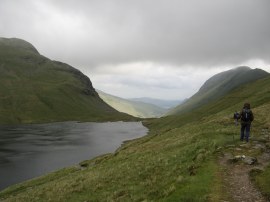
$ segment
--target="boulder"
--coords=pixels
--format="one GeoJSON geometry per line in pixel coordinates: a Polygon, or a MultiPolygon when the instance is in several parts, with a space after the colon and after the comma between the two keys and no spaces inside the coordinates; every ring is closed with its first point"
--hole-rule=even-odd
{"type": "Polygon", "coordinates": [[[241,160],[246,164],[251,165],[257,164],[256,163],[258,162],[256,157],[254,157],[244,156],[246,157],[241,160]]]}

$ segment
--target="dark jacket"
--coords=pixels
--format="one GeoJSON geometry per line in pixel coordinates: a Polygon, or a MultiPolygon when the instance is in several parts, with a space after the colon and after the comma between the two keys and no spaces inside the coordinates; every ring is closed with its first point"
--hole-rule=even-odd
{"type": "Polygon", "coordinates": [[[254,116],[253,113],[250,108],[248,108],[244,107],[241,111],[240,116],[241,120],[241,124],[252,124],[250,123],[254,120],[254,116]],[[247,117],[246,113],[248,113],[248,117],[250,118],[246,119],[246,115],[247,117]]]}

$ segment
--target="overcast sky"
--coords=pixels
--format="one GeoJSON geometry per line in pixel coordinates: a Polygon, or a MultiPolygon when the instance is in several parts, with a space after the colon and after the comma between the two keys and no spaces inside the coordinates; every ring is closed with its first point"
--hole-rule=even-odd
{"type": "Polygon", "coordinates": [[[150,97],[166,99],[182,99],[190,96],[196,92],[205,80],[216,73],[242,65],[247,65],[253,68],[260,68],[270,72],[270,0],[0,0],[0,36],[9,38],[14,37],[21,38],[33,44],[41,54],[53,60],[58,60],[69,64],[79,69],[90,78],[95,88],[117,96],[126,97],[150,97]]]}

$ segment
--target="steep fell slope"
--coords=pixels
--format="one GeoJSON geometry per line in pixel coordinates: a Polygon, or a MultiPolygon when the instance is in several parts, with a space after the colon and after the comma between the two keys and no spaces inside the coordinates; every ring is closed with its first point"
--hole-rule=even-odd
{"type": "Polygon", "coordinates": [[[236,88],[241,85],[266,77],[270,74],[260,69],[252,69],[248,67],[243,66],[237,68],[216,74],[205,82],[196,94],[195,94],[185,102],[168,112],[168,115],[181,113],[186,112],[193,110],[210,102],[214,101],[218,99],[230,91],[236,88]]]}
{"type": "Polygon", "coordinates": [[[56,121],[75,120],[81,121],[86,120],[90,121],[99,120],[115,120],[130,118],[129,116],[119,113],[101,100],[95,91],[89,78],[78,70],[66,64],[60,62],[52,61],[45,57],[39,54],[37,50],[29,43],[20,39],[14,39],[0,38],[0,123],[10,124],[11,123],[26,123],[56,121]]]}

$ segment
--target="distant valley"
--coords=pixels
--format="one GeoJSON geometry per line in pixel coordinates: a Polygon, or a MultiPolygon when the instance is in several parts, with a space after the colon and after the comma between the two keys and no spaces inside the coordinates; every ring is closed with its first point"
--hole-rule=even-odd
{"type": "Polygon", "coordinates": [[[142,98],[125,99],[105,93],[99,90],[98,92],[101,98],[108,104],[117,110],[131,115],[136,117],[145,118],[160,117],[169,115],[186,113],[194,110],[217,100],[232,90],[238,88],[244,84],[264,78],[269,76],[269,73],[260,69],[251,69],[250,67],[242,66],[223,72],[219,73],[213,76],[206,81],[201,87],[198,92],[188,99],[180,101],[174,100],[163,100],[144,97],[142,98]]]}
{"type": "MultiPolygon", "coordinates": [[[[98,93],[101,98],[102,99],[109,105],[120,112],[123,112],[139,118],[149,118],[160,117],[165,114],[168,110],[152,103],[148,102],[144,102],[143,100],[139,99],[125,99],[105,93],[99,90],[97,90],[98,93]]],[[[160,102],[161,104],[161,99],[160,102]]]]}
{"type": "Polygon", "coordinates": [[[146,97],[143,97],[139,98],[132,98],[128,100],[143,102],[146,103],[153,104],[160,107],[165,109],[169,109],[177,106],[178,105],[179,105],[185,101],[186,100],[171,100],[161,99],[157,99],[146,97]]]}

